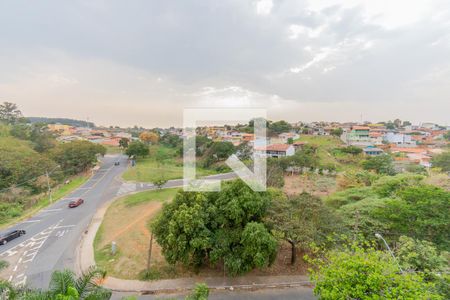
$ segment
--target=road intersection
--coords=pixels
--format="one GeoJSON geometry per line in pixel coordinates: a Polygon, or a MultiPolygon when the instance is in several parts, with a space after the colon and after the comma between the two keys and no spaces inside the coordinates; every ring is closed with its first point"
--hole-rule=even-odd
{"type": "MultiPolygon", "coordinates": [[[[17,229],[26,230],[27,234],[0,247],[0,259],[9,262],[9,267],[0,273],[0,277],[8,280],[17,285],[25,284],[37,288],[47,288],[53,271],[67,268],[75,270],[76,249],[95,212],[106,202],[117,197],[136,192],[155,189],[154,185],[150,183],[123,182],[119,177],[126,169],[128,164],[127,157],[123,155],[106,155],[102,160],[101,166],[91,177],[87,182],[67,196],[57,201],[30,218],[8,228],[4,232],[17,229]],[[72,209],[67,207],[70,201],[79,198],[84,198],[84,204],[72,209]],[[121,165],[114,165],[118,160],[121,165]]],[[[166,188],[183,186],[183,179],[169,181],[163,186],[166,188]]],[[[229,179],[235,177],[233,173],[208,176],[208,178],[221,179],[229,179]]]]}

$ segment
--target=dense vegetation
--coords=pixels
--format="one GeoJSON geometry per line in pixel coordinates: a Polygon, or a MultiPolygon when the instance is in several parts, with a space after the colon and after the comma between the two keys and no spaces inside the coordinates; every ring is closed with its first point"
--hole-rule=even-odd
{"type": "Polygon", "coordinates": [[[14,104],[6,103],[0,106],[0,219],[0,223],[6,223],[12,218],[20,216],[24,211],[39,203],[43,193],[47,191],[49,186],[54,187],[71,177],[87,170],[97,162],[97,154],[103,155],[106,151],[104,147],[85,141],[78,141],[67,143],[58,143],[45,124],[39,123],[32,124],[26,123],[20,112],[14,104]]]}

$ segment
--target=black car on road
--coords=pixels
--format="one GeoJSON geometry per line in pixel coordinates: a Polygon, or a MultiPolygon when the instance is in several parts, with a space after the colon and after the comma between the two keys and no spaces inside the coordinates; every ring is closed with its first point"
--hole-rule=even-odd
{"type": "Polygon", "coordinates": [[[12,231],[0,236],[0,245],[4,245],[8,243],[8,242],[25,234],[26,234],[26,231],[24,230],[15,230],[13,231],[12,231]]]}

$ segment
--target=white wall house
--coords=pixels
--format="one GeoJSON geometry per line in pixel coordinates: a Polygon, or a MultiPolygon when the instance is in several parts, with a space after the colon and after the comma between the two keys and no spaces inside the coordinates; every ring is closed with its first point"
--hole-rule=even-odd
{"type": "Polygon", "coordinates": [[[416,142],[412,140],[411,135],[404,134],[400,133],[388,132],[383,136],[383,140],[388,143],[392,144],[403,145],[414,145],[417,143],[416,142]]]}
{"type": "Polygon", "coordinates": [[[282,157],[291,156],[295,154],[295,149],[293,145],[285,144],[271,144],[273,145],[268,145],[265,147],[260,147],[255,149],[255,153],[260,156],[263,157],[270,157],[277,158],[282,157]]]}

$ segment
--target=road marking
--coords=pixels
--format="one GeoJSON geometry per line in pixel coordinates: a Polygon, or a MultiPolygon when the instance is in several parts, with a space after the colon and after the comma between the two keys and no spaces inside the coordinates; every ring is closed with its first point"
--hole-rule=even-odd
{"type": "Polygon", "coordinates": [[[126,183],[126,182],[122,184],[117,193],[118,196],[121,195],[136,191],[137,187],[137,184],[135,183],[126,183]]]}
{"type": "Polygon", "coordinates": [[[53,212],[62,210],[62,208],[58,208],[56,209],[47,209],[40,211],[43,212],[53,212]]]}
{"type": "Polygon", "coordinates": [[[40,220],[28,220],[26,221],[21,222],[23,223],[36,223],[42,221],[40,220]]]}
{"type": "Polygon", "coordinates": [[[57,229],[62,228],[67,228],[74,227],[77,225],[63,225],[59,226],[54,227],[57,229]]]}

